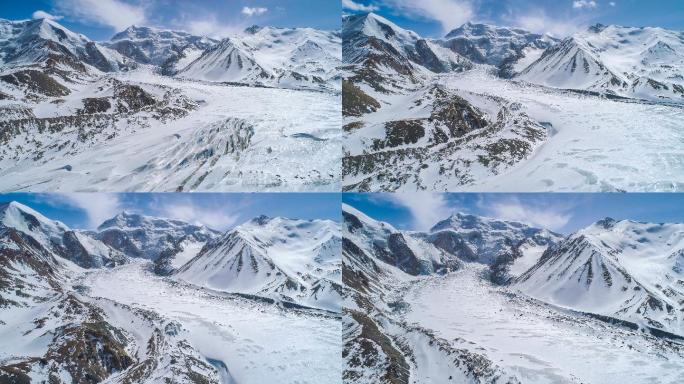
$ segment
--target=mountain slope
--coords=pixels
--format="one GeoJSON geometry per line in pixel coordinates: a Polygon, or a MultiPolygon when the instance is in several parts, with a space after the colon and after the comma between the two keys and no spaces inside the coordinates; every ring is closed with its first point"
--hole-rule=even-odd
{"type": "Polygon", "coordinates": [[[204,226],[191,224],[180,220],[166,219],[126,212],[122,212],[114,217],[105,221],[98,227],[96,232],[88,233],[94,238],[109,246],[122,252],[130,257],[150,259],[155,262],[155,272],[165,275],[169,274],[194,257],[204,244],[218,237],[219,233],[204,226]]]}
{"type": "Polygon", "coordinates": [[[515,383],[509,375],[499,369],[496,363],[480,353],[454,346],[448,341],[416,322],[404,322],[401,317],[409,308],[402,294],[408,286],[419,282],[426,277],[417,277],[419,273],[435,273],[429,270],[437,254],[450,264],[433,275],[442,278],[463,267],[455,255],[447,255],[415,234],[396,230],[389,224],[377,221],[348,205],[343,205],[343,275],[346,291],[343,325],[344,359],[344,381],[351,383],[427,383],[436,381],[515,383]]]}
{"type": "MultiPolygon", "coordinates": [[[[403,232],[370,218],[352,207],[343,206],[343,274],[347,295],[345,302],[343,325],[345,383],[419,383],[448,382],[479,383],[611,383],[617,380],[666,383],[676,381],[682,367],[682,338],[668,331],[660,333],[652,319],[662,320],[663,311],[670,311],[670,317],[678,318],[679,307],[666,308],[670,302],[659,302],[642,294],[655,289],[672,294],[671,301],[681,300],[679,294],[672,288],[679,280],[683,226],[604,221],[566,239],[550,231],[536,229],[517,223],[458,214],[440,222],[428,234],[402,233],[429,240],[432,234],[449,232],[463,237],[460,243],[452,242],[452,257],[460,262],[457,268],[445,274],[412,276],[411,271],[387,257],[382,245],[389,234],[403,232]],[[591,279],[585,263],[587,255],[605,263],[616,258],[625,266],[620,273],[615,262],[606,268],[616,289],[623,283],[617,278],[635,270],[629,290],[590,289],[584,294],[580,286],[591,279]],[[611,303],[622,303],[639,312],[633,316],[583,311],[580,302],[595,305],[594,309],[610,308],[611,303]],[[492,267],[509,263],[511,275],[522,277],[502,282],[492,280],[492,267]],[[591,237],[592,246],[579,253],[566,252],[591,237]],[[636,296],[632,302],[612,295],[617,292],[636,296]],[[492,265],[482,264],[497,252],[500,256],[492,265]],[[565,308],[556,299],[577,300],[565,308]],[[465,247],[472,247],[470,260],[463,259],[465,247]],[[599,256],[599,248],[614,251],[599,256]],[[643,287],[634,291],[631,286],[643,287]]],[[[593,284],[606,285],[597,269],[602,262],[594,262],[593,284]]],[[[682,324],[677,320],[667,325],[682,324]]]]}
{"type": "Polygon", "coordinates": [[[341,293],[341,265],[338,257],[340,245],[339,229],[334,222],[318,220],[312,221],[259,217],[232,230],[216,241],[210,242],[191,260],[179,270],[174,276],[179,279],[217,290],[263,296],[310,306],[339,311],[339,301],[341,293]]]}
{"type": "Polygon", "coordinates": [[[519,78],[531,82],[559,88],[567,88],[606,92],[622,96],[651,100],[660,100],[679,103],[684,102],[684,79],[682,75],[684,68],[684,57],[680,53],[684,47],[684,33],[657,28],[636,28],[616,26],[606,26],[598,24],[565,40],[560,44],[547,49],[539,59],[520,73],[519,78]]]}
{"type": "Polygon", "coordinates": [[[342,53],[344,64],[350,66],[350,72],[347,76],[348,80],[357,85],[364,84],[374,91],[382,94],[397,93],[407,88],[414,88],[420,83],[422,78],[430,73],[438,73],[463,70],[471,67],[470,61],[450,51],[442,49],[431,41],[422,38],[413,31],[406,30],[386,19],[373,13],[344,16],[342,33],[343,47],[342,53]]]}
{"type": "Polygon", "coordinates": [[[481,67],[495,67],[486,63],[485,57],[498,55],[501,62],[523,55],[523,50],[530,47],[544,47],[546,43],[543,37],[516,30],[517,35],[503,28],[480,26],[493,35],[471,36],[470,29],[477,29],[473,24],[450,33],[451,40],[425,39],[373,13],[346,16],[343,21],[343,54],[345,75],[342,108],[345,136],[343,165],[344,191],[448,190],[499,174],[530,157],[547,137],[546,128],[528,115],[524,106],[495,95],[470,92],[466,89],[446,86],[444,79],[481,67]],[[478,38],[478,45],[466,49],[459,41],[478,38]]]}
{"type": "Polygon", "coordinates": [[[432,243],[453,254],[462,253],[461,258],[467,261],[476,261],[480,263],[489,264],[493,263],[499,255],[523,243],[534,246],[549,247],[561,241],[563,236],[548,230],[537,228],[518,222],[500,220],[461,213],[457,213],[439,222],[430,229],[429,239],[432,243]]]}
{"type": "Polygon", "coordinates": [[[127,258],[124,254],[92,238],[81,232],[72,230],[61,222],[51,220],[32,209],[17,202],[0,203],[0,228],[9,228],[29,236],[43,248],[84,268],[100,268],[106,266],[112,266],[126,262],[127,258]]]}
{"type": "Polygon", "coordinates": [[[536,34],[519,28],[509,28],[469,22],[451,31],[438,43],[446,48],[467,58],[476,63],[491,65],[499,69],[499,73],[505,77],[509,76],[524,68],[539,57],[544,50],[558,43],[557,39],[547,35],[536,34]]]}
{"type": "Polygon", "coordinates": [[[24,67],[33,65],[41,67],[50,72],[60,74],[65,71],[85,73],[94,68],[100,71],[107,72],[117,71],[128,66],[128,61],[116,52],[90,40],[85,36],[73,33],[53,20],[45,19],[40,19],[25,21],[13,21],[0,19],[0,65],[3,69],[24,67]]]}
{"type": "Polygon", "coordinates": [[[106,45],[138,63],[155,65],[161,67],[162,73],[171,75],[191,62],[204,51],[216,44],[216,40],[206,37],[192,35],[186,32],[160,29],[142,26],[132,26],[114,35],[106,45]]]}
{"type": "MultiPolygon", "coordinates": [[[[134,382],[149,383],[173,379],[180,383],[203,382],[218,383],[218,373],[178,332],[180,325],[166,320],[151,312],[83,295],[88,289],[78,284],[77,278],[87,272],[68,260],[81,261],[79,253],[98,242],[77,232],[74,240],[83,241],[80,248],[61,245],[67,229],[63,224],[48,219],[25,206],[12,202],[3,206],[0,230],[0,337],[0,381],[7,382],[100,382],[110,378],[120,382],[134,382]]],[[[101,242],[98,247],[106,248],[101,242]]],[[[103,265],[89,265],[96,268],[103,265]]]]}
{"type": "Polygon", "coordinates": [[[223,40],[216,45],[203,52],[200,57],[191,62],[188,66],[179,71],[178,76],[187,78],[210,81],[223,82],[262,82],[272,78],[272,75],[265,71],[248,52],[241,49],[232,39],[228,38],[223,40]]]}
{"type": "MultiPolygon", "coordinates": [[[[290,274],[288,261],[310,272],[294,276],[310,284],[310,290],[301,299],[306,306],[277,302],[266,298],[220,292],[154,274],[152,262],[143,258],[170,244],[182,249],[190,238],[198,240],[218,235],[212,231],[180,221],[123,213],[103,223],[102,232],[119,232],[134,246],[129,263],[85,270],[71,262],[79,250],[56,247],[64,233],[71,233],[64,224],[47,218],[26,206],[12,202],[0,206],[0,349],[0,382],[15,383],[43,382],[114,383],[202,383],[211,384],[268,382],[276,369],[289,377],[306,382],[337,383],[340,377],[339,360],[340,315],[331,312],[340,300],[328,291],[341,288],[330,283],[340,276],[339,235],[330,231],[334,223],[260,219],[244,225],[254,237],[253,241],[273,241],[272,247],[279,254],[291,251],[282,261],[282,270],[290,274]],[[174,238],[183,239],[181,244],[170,242],[174,238]],[[309,258],[313,264],[298,265],[309,258]],[[309,282],[308,276],[321,277],[309,282]],[[326,310],[312,309],[315,305],[326,310]]],[[[75,237],[91,245],[107,246],[94,239],[98,232],[75,232],[75,237]]]]}
{"type": "Polygon", "coordinates": [[[518,279],[514,286],[529,295],[550,303],[582,311],[615,317],[684,336],[684,318],[682,314],[684,253],[684,224],[662,224],[640,223],[625,220],[618,222],[611,219],[606,219],[576,233],[558,246],[545,252],[537,264],[518,279]]]}
{"type": "Polygon", "coordinates": [[[227,38],[207,49],[197,58],[178,72],[178,77],[218,82],[231,82],[297,89],[317,89],[339,91],[340,87],[337,67],[340,65],[340,38],[337,33],[317,30],[309,28],[281,28],[252,26],[242,34],[227,38]]]}

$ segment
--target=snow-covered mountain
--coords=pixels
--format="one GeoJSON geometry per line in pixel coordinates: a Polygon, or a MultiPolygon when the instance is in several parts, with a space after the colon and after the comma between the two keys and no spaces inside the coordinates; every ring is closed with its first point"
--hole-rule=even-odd
{"type": "Polygon", "coordinates": [[[202,53],[200,57],[191,62],[188,66],[179,71],[178,76],[182,77],[209,81],[224,82],[240,82],[249,83],[264,82],[273,76],[264,70],[249,53],[242,50],[232,38],[227,38],[202,53]]]}
{"type": "Polygon", "coordinates": [[[606,92],[622,96],[640,99],[684,102],[684,54],[684,33],[660,28],[634,28],[611,25],[607,26],[598,24],[583,32],[578,33],[547,49],[540,58],[521,71],[518,78],[535,83],[553,87],[606,92]]]}
{"type": "Polygon", "coordinates": [[[252,28],[222,41],[183,32],[143,26],[132,26],[105,42],[94,42],[50,20],[0,21],[0,190],[118,191],[261,190],[339,190],[340,170],[339,164],[340,130],[339,116],[341,45],[339,33],[303,28],[252,28]]]}
{"type": "Polygon", "coordinates": [[[458,259],[438,246],[430,242],[431,238],[422,234],[397,230],[389,224],[372,219],[350,206],[343,204],[343,216],[345,220],[346,228],[345,235],[364,251],[375,254],[378,259],[411,275],[423,275],[435,273],[445,273],[458,267],[459,263],[458,259]]]}
{"type": "Polygon", "coordinates": [[[0,228],[10,228],[14,231],[18,231],[30,237],[39,244],[43,249],[70,261],[84,268],[93,268],[110,267],[127,262],[127,256],[115,249],[89,236],[83,232],[71,229],[63,223],[49,219],[29,207],[16,202],[0,203],[0,228]]]}
{"type": "Polygon", "coordinates": [[[436,42],[422,38],[413,31],[406,30],[386,19],[373,13],[361,14],[343,16],[342,44],[344,65],[349,66],[350,73],[346,76],[347,80],[356,85],[365,84],[373,90],[382,94],[399,92],[403,89],[416,87],[422,77],[433,72],[437,73],[462,70],[472,67],[469,60],[442,47],[436,42]]]}
{"type": "MultiPolygon", "coordinates": [[[[681,110],[676,104],[682,102],[681,55],[682,33],[658,28],[594,27],[588,31],[562,39],[515,28],[469,23],[455,29],[442,38],[425,38],[373,13],[360,13],[343,17],[343,86],[342,103],[344,139],[343,190],[369,192],[483,190],[527,191],[590,190],[659,190],[658,178],[673,179],[668,169],[659,177],[648,176],[651,165],[640,168],[642,156],[629,157],[644,148],[630,144],[648,121],[679,138],[681,110]],[[609,161],[598,162],[576,155],[590,149],[607,149],[609,161]],[[609,164],[631,165],[618,178],[609,164]],[[519,183],[522,178],[533,183],[519,183]]],[[[671,146],[671,141],[660,136],[653,140],[653,149],[671,146]]]]}
{"type": "Polygon", "coordinates": [[[134,25],[114,35],[110,40],[104,44],[138,63],[160,66],[165,74],[172,75],[192,62],[205,51],[218,43],[215,39],[194,35],[181,31],[177,31],[134,25]]]}
{"type": "Polygon", "coordinates": [[[618,221],[606,218],[574,234],[557,246],[547,251],[531,269],[525,272],[513,285],[531,296],[552,304],[626,320],[648,327],[661,329],[671,333],[684,335],[683,301],[684,297],[684,224],[668,224],[642,223],[626,220],[618,221]]]}
{"type": "Polygon", "coordinates": [[[175,273],[175,277],[195,284],[217,290],[262,296],[305,305],[339,311],[342,290],[340,253],[341,241],[338,225],[331,221],[317,220],[313,221],[295,220],[277,217],[273,219],[263,216],[254,219],[233,229],[217,240],[209,243],[191,260],[175,273]]]}
{"type": "Polygon", "coordinates": [[[182,77],[208,81],[250,83],[287,88],[315,88],[339,90],[339,77],[337,68],[341,65],[340,38],[337,33],[317,30],[309,28],[281,28],[253,26],[247,29],[243,34],[227,38],[203,52],[200,56],[178,72],[178,76],[182,77]]]}
{"type": "Polygon", "coordinates": [[[530,156],[546,137],[546,129],[528,115],[520,105],[495,95],[484,95],[446,86],[439,78],[463,72],[485,64],[484,55],[495,56],[509,64],[513,62],[510,57],[522,58],[524,49],[531,47],[544,47],[545,41],[543,37],[519,30],[507,33],[494,27],[469,25],[451,32],[450,39],[426,39],[377,15],[371,13],[347,16],[343,21],[343,55],[346,66],[342,108],[347,136],[344,148],[343,171],[346,190],[369,191],[425,190],[450,190],[449,183],[468,184],[478,179],[499,174],[530,156]],[[478,43],[468,48],[460,42],[470,37],[478,43]]]}
{"type": "Polygon", "coordinates": [[[520,245],[524,242],[526,246],[536,246],[547,247],[555,244],[562,240],[564,236],[545,229],[535,228],[519,222],[507,221],[461,213],[457,213],[439,222],[430,229],[429,239],[434,244],[448,252],[461,255],[460,258],[471,261],[476,261],[487,264],[493,263],[500,254],[520,245]]]}
{"type": "Polygon", "coordinates": [[[510,28],[469,22],[451,31],[439,43],[450,50],[468,58],[475,63],[491,65],[498,68],[501,75],[517,73],[539,58],[544,51],[558,42],[558,40],[548,35],[536,34],[520,28],[510,28]]]}
{"type": "Polygon", "coordinates": [[[129,63],[123,56],[99,43],[92,41],[83,35],[74,33],[53,20],[47,19],[39,19],[24,21],[15,21],[0,19],[0,69],[4,72],[9,68],[19,68],[31,66],[38,66],[50,73],[60,74],[65,71],[85,73],[94,68],[100,71],[111,72],[126,68],[129,63]]]}
{"type": "Polygon", "coordinates": [[[95,236],[114,247],[125,250],[127,254],[154,260],[158,258],[160,253],[164,250],[172,247],[175,242],[187,238],[200,242],[206,242],[218,236],[218,232],[201,225],[192,224],[179,220],[160,218],[128,212],[123,212],[103,222],[97,229],[95,236]]]}
{"type": "Polygon", "coordinates": [[[388,224],[377,221],[350,206],[343,206],[343,275],[346,293],[343,324],[345,382],[353,383],[438,382],[511,383],[583,382],[610,383],[617,379],[642,383],[659,376],[661,383],[675,380],[683,365],[681,330],[681,268],[684,231],[681,224],[651,224],[622,221],[603,220],[566,238],[547,230],[530,228],[524,224],[461,214],[456,214],[438,223],[427,233],[400,231],[388,224]],[[411,268],[412,260],[431,259],[435,248],[457,262],[447,273],[418,274],[411,268]],[[387,250],[388,237],[397,234],[422,241],[421,247],[411,246],[412,253],[387,250]],[[448,243],[433,236],[448,233],[448,243]],[[676,360],[675,366],[664,369],[660,366],[676,360]],[[523,370],[520,365],[521,356],[526,356],[523,370]]]}
{"type": "MultiPolygon", "coordinates": [[[[103,223],[98,232],[74,232],[61,222],[49,219],[32,209],[15,202],[0,204],[0,371],[0,382],[66,382],[157,383],[161,382],[218,384],[235,382],[256,383],[266,382],[276,368],[290,377],[307,382],[338,383],[341,373],[339,367],[340,319],[339,293],[341,268],[339,256],[340,236],[329,232],[333,223],[275,220],[258,219],[242,226],[262,235],[263,241],[279,241],[272,248],[289,253],[282,261],[282,269],[307,286],[305,305],[274,305],[270,299],[220,292],[155,274],[159,265],[146,259],[163,247],[157,261],[164,259],[169,246],[194,256],[200,250],[185,248],[188,241],[194,244],[218,236],[216,232],[180,221],[123,213],[103,223]],[[76,265],[84,260],[83,249],[107,249],[125,258],[126,264],[76,265]],[[99,235],[124,251],[118,252],[96,239],[99,235]],[[68,234],[75,234],[76,244],[67,244],[68,234]],[[300,266],[305,275],[294,272],[305,260],[312,263],[300,266]],[[304,250],[294,245],[298,242],[305,244],[304,250]]],[[[99,254],[89,254],[91,260],[98,260],[99,254]]]]}

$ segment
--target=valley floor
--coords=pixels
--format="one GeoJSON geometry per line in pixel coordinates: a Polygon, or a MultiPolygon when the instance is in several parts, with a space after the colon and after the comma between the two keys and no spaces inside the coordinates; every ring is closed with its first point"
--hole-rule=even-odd
{"type": "Polygon", "coordinates": [[[531,157],[501,174],[458,189],[472,191],[578,191],[591,192],[638,191],[684,191],[684,106],[658,104],[628,100],[611,100],[601,97],[554,89],[497,78],[480,69],[462,73],[438,77],[435,81],[448,87],[474,93],[499,96],[514,102],[519,102],[532,118],[542,123],[548,123],[549,138],[531,157]]]}
{"type": "MultiPolygon", "coordinates": [[[[684,381],[684,343],[658,338],[594,319],[585,315],[547,305],[493,285],[481,277],[487,270],[482,266],[467,265],[464,269],[447,275],[423,278],[407,283],[395,293],[395,299],[405,301],[410,309],[400,315],[402,321],[429,329],[437,336],[448,341],[452,347],[462,349],[486,356],[506,374],[517,378],[522,383],[680,383],[684,381]]],[[[410,376],[421,383],[445,381],[437,375],[444,373],[428,363],[439,361],[439,348],[417,351],[418,361],[428,361],[410,376]]]]}
{"type": "MultiPolygon", "coordinates": [[[[158,75],[143,68],[132,72],[113,75],[118,79],[132,84],[168,86],[177,89],[199,104],[199,108],[183,118],[163,123],[152,121],[150,127],[102,141],[78,153],[58,156],[59,161],[37,162],[27,158],[17,163],[7,160],[0,163],[1,189],[7,191],[138,191],[338,191],[340,187],[341,129],[340,96],[332,93],[296,90],[249,87],[177,79],[158,75]],[[247,138],[250,128],[254,135],[247,138]]],[[[61,113],[47,101],[32,108],[38,118],[54,117],[61,113]]],[[[77,106],[92,90],[85,88],[69,96],[77,106]]]]}
{"type": "Polygon", "coordinates": [[[222,384],[272,383],[275,377],[279,383],[303,384],[310,383],[338,383],[341,376],[341,324],[339,317],[313,310],[286,309],[277,305],[262,303],[232,295],[215,292],[157,276],[151,272],[151,262],[134,261],[128,264],[109,270],[98,270],[87,273],[80,282],[96,303],[103,302],[103,298],[160,314],[164,318],[179,322],[183,326],[182,334],[198,351],[216,367],[223,366],[222,384]]]}

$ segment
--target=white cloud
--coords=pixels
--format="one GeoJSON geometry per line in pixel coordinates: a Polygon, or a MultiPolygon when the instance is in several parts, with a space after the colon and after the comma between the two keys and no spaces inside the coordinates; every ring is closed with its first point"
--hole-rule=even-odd
{"type": "Polygon", "coordinates": [[[246,6],[242,8],[241,13],[242,13],[248,16],[260,15],[265,13],[269,10],[265,7],[248,7],[246,6]]]}
{"type": "Polygon", "coordinates": [[[44,194],[43,196],[46,200],[50,200],[58,206],[65,204],[69,206],[83,210],[88,218],[88,228],[94,229],[107,219],[111,218],[122,211],[121,203],[117,194],[96,193],[70,193],[68,194],[44,194]]]}
{"type": "Polygon", "coordinates": [[[546,33],[555,37],[562,38],[569,36],[586,28],[586,24],[579,19],[573,18],[557,18],[549,16],[544,11],[538,11],[535,13],[526,13],[515,15],[508,15],[504,17],[505,21],[515,26],[537,33],[546,33]]]}
{"type": "Polygon", "coordinates": [[[558,231],[568,223],[572,215],[567,213],[565,207],[554,207],[542,205],[534,206],[527,204],[523,204],[518,198],[513,198],[507,201],[496,201],[491,203],[485,202],[480,202],[479,206],[488,211],[488,215],[498,219],[522,222],[531,225],[539,227],[558,231]]]}
{"type": "Polygon", "coordinates": [[[63,16],[56,16],[42,10],[37,10],[32,14],[32,18],[35,19],[59,20],[63,18],[63,16]]]}
{"type": "Polygon", "coordinates": [[[247,25],[240,24],[228,25],[220,22],[213,16],[204,17],[200,19],[187,20],[182,24],[177,27],[195,35],[206,36],[217,38],[222,38],[237,34],[245,29],[247,25]]]}
{"type": "Polygon", "coordinates": [[[597,2],[593,0],[574,0],[573,3],[572,7],[576,9],[591,8],[596,8],[597,6],[597,2]]]}
{"type": "Polygon", "coordinates": [[[615,7],[617,5],[616,2],[612,1],[610,3],[609,1],[609,5],[612,7],[615,7]]]}
{"type": "Polygon", "coordinates": [[[58,0],[56,5],[59,10],[73,19],[111,27],[117,31],[121,31],[132,25],[145,25],[147,20],[144,9],[141,5],[135,5],[123,2],[119,0],[58,0]]]}
{"type": "Polygon", "coordinates": [[[376,11],[380,8],[376,6],[371,4],[370,5],[366,5],[354,2],[353,0],[342,0],[342,4],[343,8],[355,11],[367,12],[371,12],[376,11]]]}
{"type": "Polygon", "coordinates": [[[443,31],[447,32],[459,26],[472,19],[474,15],[474,7],[470,0],[423,0],[419,1],[411,0],[383,0],[387,7],[395,10],[409,16],[415,16],[432,20],[438,21],[442,26],[443,31]]]}
{"type": "Polygon", "coordinates": [[[169,218],[177,219],[199,225],[205,225],[213,229],[224,230],[236,224],[239,217],[228,212],[225,207],[220,208],[200,206],[191,200],[183,202],[175,201],[163,204],[160,209],[160,214],[169,218]]]}
{"type": "Polygon", "coordinates": [[[427,193],[404,193],[383,195],[391,199],[392,202],[404,206],[410,211],[413,218],[414,226],[414,230],[428,230],[438,222],[448,217],[454,211],[449,206],[444,194],[427,193]]]}

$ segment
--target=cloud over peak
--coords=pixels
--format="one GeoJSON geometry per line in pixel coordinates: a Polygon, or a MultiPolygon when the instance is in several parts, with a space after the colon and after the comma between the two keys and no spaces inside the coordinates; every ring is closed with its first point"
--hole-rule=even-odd
{"type": "Polygon", "coordinates": [[[246,6],[242,8],[241,13],[246,15],[249,16],[256,16],[261,15],[267,12],[269,8],[263,7],[250,7],[246,6]]]}
{"type": "Polygon", "coordinates": [[[38,10],[34,12],[33,11],[32,18],[35,19],[42,19],[55,20],[59,20],[63,18],[63,16],[56,16],[42,10],[38,10]]]}
{"type": "Polygon", "coordinates": [[[573,3],[573,8],[577,9],[592,8],[596,8],[597,6],[597,2],[593,0],[574,0],[573,3]]]}
{"type": "Polygon", "coordinates": [[[342,0],[342,5],[344,9],[353,10],[351,11],[370,12],[376,11],[380,8],[376,6],[371,4],[372,5],[366,5],[359,3],[357,3],[352,0],[342,0]]]}
{"type": "Polygon", "coordinates": [[[60,0],[55,4],[58,10],[71,18],[78,20],[111,27],[117,31],[121,31],[132,25],[145,25],[147,20],[143,6],[123,2],[119,0],[60,0]]]}
{"type": "Polygon", "coordinates": [[[411,15],[436,21],[440,23],[444,32],[447,32],[473,19],[475,15],[475,9],[473,3],[468,0],[423,0],[419,1],[409,0],[382,0],[387,7],[395,9],[407,15],[411,15]]]}

